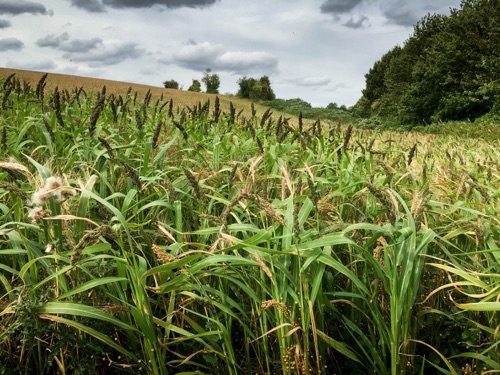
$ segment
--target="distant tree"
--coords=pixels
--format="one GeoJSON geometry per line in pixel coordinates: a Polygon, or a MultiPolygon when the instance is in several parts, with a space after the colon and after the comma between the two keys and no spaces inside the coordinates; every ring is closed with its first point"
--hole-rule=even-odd
{"type": "Polygon", "coordinates": [[[238,89],[237,95],[238,97],[243,98],[249,99],[252,88],[256,81],[254,78],[249,78],[245,77],[239,79],[237,82],[239,86],[239,91],[238,89]]]}
{"type": "Polygon", "coordinates": [[[192,79],[194,80],[193,81],[191,85],[188,89],[188,91],[199,92],[201,92],[201,84],[199,80],[192,79]]]}
{"type": "Polygon", "coordinates": [[[179,83],[173,79],[169,81],[164,81],[163,84],[165,88],[174,89],[179,89],[179,83]]]}
{"type": "Polygon", "coordinates": [[[211,69],[207,68],[201,81],[205,84],[206,88],[206,93],[218,94],[219,92],[220,83],[220,79],[218,75],[213,73],[211,73],[211,69]]]}
{"type": "Polygon", "coordinates": [[[329,109],[334,110],[339,108],[338,104],[334,102],[332,102],[328,104],[326,108],[329,109]]]}
{"type": "Polygon", "coordinates": [[[271,87],[271,83],[269,77],[265,75],[259,79],[259,84],[254,86],[254,91],[256,91],[254,95],[257,95],[260,100],[274,100],[276,97],[271,87]]]}
{"type": "Polygon", "coordinates": [[[268,76],[263,76],[258,80],[251,78],[244,77],[238,80],[239,90],[237,94],[238,97],[250,99],[255,100],[275,100],[275,95],[271,87],[271,84],[268,76]]]}

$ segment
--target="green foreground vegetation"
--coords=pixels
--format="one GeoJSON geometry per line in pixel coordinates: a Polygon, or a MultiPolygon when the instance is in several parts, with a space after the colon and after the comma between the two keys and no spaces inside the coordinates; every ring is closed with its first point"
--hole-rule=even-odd
{"type": "Polygon", "coordinates": [[[109,93],[86,94],[83,90],[44,92],[44,77],[34,89],[12,77],[1,82],[0,235],[0,374],[102,374],[106,373],[181,374],[472,374],[500,372],[499,142],[458,136],[394,132],[347,127],[331,121],[290,126],[284,117],[274,118],[269,110],[258,118],[254,113],[220,112],[218,100],[183,109],[167,98],[152,103],[151,97],[119,96],[109,93]]]}

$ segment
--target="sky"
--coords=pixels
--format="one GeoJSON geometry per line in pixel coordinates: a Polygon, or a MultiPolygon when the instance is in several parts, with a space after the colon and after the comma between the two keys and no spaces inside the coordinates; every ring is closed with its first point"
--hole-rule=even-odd
{"type": "Polygon", "coordinates": [[[159,86],[165,81],[176,80],[184,90],[188,89],[194,79],[201,81],[206,68],[219,75],[221,84],[218,92],[235,94],[238,90],[238,80],[244,77],[258,79],[264,75],[268,76],[276,96],[283,99],[300,98],[316,107],[325,107],[331,102],[352,107],[361,96],[365,83],[364,76],[378,59],[396,45],[403,45],[413,31],[414,24],[428,13],[448,14],[451,7],[459,8],[461,0],[166,0],[0,0],[0,66],[5,67],[84,76],[159,86]]]}

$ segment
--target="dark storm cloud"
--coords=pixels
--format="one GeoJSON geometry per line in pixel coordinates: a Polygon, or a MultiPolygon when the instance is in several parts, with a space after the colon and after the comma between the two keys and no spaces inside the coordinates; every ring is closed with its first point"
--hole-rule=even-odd
{"type": "Polygon", "coordinates": [[[88,52],[78,52],[74,53],[70,52],[66,52],[63,57],[76,62],[85,62],[91,67],[98,67],[114,65],[129,59],[135,59],[141,57],[146,53],[144,49],[138,47],[136,43],[124,43],[122,44],[112,45],[106,46],[102,48],[94,49],[88,52]]]}
{"type": "Polygon", "coordinates": [[[11,26],[11,22],[8,20],[0,19],[0,29],[7,28],[11,26]]]}
{"type": "Polygon", "coordinates": [[[69,0],[73,6],[83,9],[90,12],[105,12],[106,7],[117,8],[149,8],[155,6],[163,6],[169,8],[179,8],[184,7],[195,8],[199,8],[215,4],[218,0],[69,0]]]}
{"type": "Polygon", "coordinates": [[[4,51],[11,50],[18,51],[24,48],[24,43],[20,40],[19,39],[10,37],[11,38],[8,38],[0,39],[0,51],[4,51]]]}
{"type": "Polygon", "coordinates": [[[326,0],[320,7],[322,13],[329,13],[335,15],[346,13],[351,11],[363,1],[361,0],[326,0]]]}
{"type": "Polygon", "coordinates": [[[22,0],[2,0],[0,3],[0,14],[4,14],[17,15],[25,13],[38,14],[49,14],[45,6],[40,3],[22,0]]]}
{"type": "Polygon", "coordinates": [[[345,23],[343,25],[349,28],[355,29],[359,29],[364,27],[364,22],[366,21],[368,22],[369,21],[368,17],[364,16],[361,16],[356,22],[352,17],[345,23]]]}

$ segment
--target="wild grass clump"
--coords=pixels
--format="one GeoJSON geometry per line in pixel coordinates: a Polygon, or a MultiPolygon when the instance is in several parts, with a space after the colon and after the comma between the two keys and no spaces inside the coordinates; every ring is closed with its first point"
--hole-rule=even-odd
{"type": "Polygon", "coordinates": [[[259,119],[256,108],[238,112],[232,104],[226,114],[220,101],[203,101],[188,108],[178,107],[171,98],[140,98],[130,93],[122,98],[103,89],[96,94],[76,89],[70,94],[57,90],[42,95],[43,88],[15,91],[16,83],[0,84],[0,95],[7,103],[0,116],[3,131],[0,164],[0,373],[124,373],[286,374],[359,373],[394,374],[497,372],[500,368],[498,345],[500,272],[498,211],[500,182],[498,142],[444,135],[375,131],[337,124],[314,123],[274,117],[269,110],[259,119]]]}

